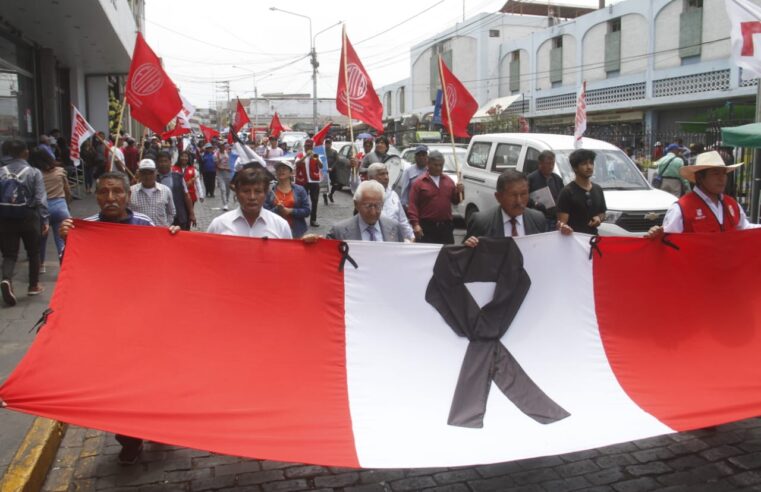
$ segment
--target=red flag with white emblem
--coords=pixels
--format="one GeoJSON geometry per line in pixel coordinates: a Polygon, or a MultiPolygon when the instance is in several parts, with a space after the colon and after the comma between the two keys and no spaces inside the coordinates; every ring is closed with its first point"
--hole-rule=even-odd
{"type": "Polygon", "coordinates": [[[445,127],[448,128],[451,134],[457,137],[466,138],[470,136],[467,130],[467,126],[478,108],[478,103],[463,84],[456,78],[446,65],[440,56],[439,61],[440,77],[442,86],[444,107],[442,113],[442,122],[445,127]]]}
{"type": "Polygon", "coordinates": [[[330,129],[332,125],[332,122],[328,122],[320,131],[315,134],[313,138],[314,146],[318,146],[323,145],[324,140],[328,135],[330,129]]]}
{"type": "Polygon", "coordinates": [[[368,74],[349,41],[344,28],[343,33],[343,44],[340,64],[336,103],[337,110],[351,119],[358,119],[376,129],[379,133],[383,133],[383,124],[382,120],[383,108],[368,74]]]}
{"type": "Polygon", "coordinates": [[[281,132],[285,130],[285,129],[281,123],[277,112],[275,112],[269,126],[269,135],[277,138],[281,132]]]}
{"type": "Polygon", "coordinates": [[[163,69],[160,60],[145,41],[141,33],[138,32],[126,86],[126,98],[131,108],[132,117],[157,133],[161,133],[169,122],[176,117],[183,108],[183,104],[176,86],[163,69]]]}

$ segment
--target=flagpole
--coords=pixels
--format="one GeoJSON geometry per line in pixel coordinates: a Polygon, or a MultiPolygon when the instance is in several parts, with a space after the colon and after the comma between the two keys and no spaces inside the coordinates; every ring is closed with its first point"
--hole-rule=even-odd
{"type": "MultiPolygon", "coordinates": [[[[452,149],[454,159],[456,168],[456,174],[458,179],[458,183],[462,183],[462,177],[460,164],[457,156],[454,138],[453,126],[451,117],[449,100],[448,99],[447,92],[444,80],[443,67],[443,61],[440,53],[438,56],[440,81],[442,88],[442,94],[447,114],[448,124],[452,149]]],[[[463,193],[460,193],[460,200],[464,199],[463,193]]]]}
{"type": "Polygon", "coordinates": [[[143,158],[144,148],[144,144],[147,136],[147,132],[148,128],[144,125],[142,135],[140,142],[140,150],[139,159],[142,160],[143,158]]]}
{"type": "MultiPolygon", "coordinates": [[[[351,112],[351,104],[349,84],[348,74],[347,59],[346,26],[344,23],[342,31],[342,49],[343,57],[342,61],[344,74],[346,97],[347,102],[348,122],[350,134],[350,140],[351,144],[350,149],[350,157],[356,156],[356,150],[354,147],[354,137],[351,112]]],[[[357,175],[357,168],[352,166],[352,174],[355,179],[357,175]]]]}
{"type": "MultiPolygon", "coordinates": [[[[122,101],[121,109],[119,115],[119,119],[117,123],[117,126],[115,134],[115,138],[114,147],[118,147],[119,135],[122,125],[122,121],[126,104],[126,90],[125,95],[122,101]]],[[[112,148],[111,154],[110,171],[113,171],[113,169],[115,158],[115,153],[112,148]]]]}
{"type": "MultiPolygon", "coordinates": [[[[82,182],[84,179],[84,163],[80,153],[80,165],[75,167],[75,176],[76,180],[77,196],[80,197],[82,196],[81,184],[80,179],[79,171],[81,168],[83,177],[82,182]]],[[[73,115],[76,108],[73,103],[70,102],[71,112],[72,116],[72,120],[74,119],[73,115]]],[[[71,135],[70,138],[69,136],[71,145],[71,135]]],[[[81,150],[81,144],[80,147],[81,150]]]]}

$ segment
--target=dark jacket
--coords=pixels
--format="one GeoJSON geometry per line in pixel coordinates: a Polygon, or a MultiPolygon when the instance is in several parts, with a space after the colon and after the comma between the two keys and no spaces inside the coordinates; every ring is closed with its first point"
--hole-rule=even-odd
{"type": "MultiPolygon", "coordinates": [[[[301,238],[307,232],[308,228],[305,218],[310,216],[311,208],[311,201],[305,188],[299,185],[292,184],[294,196],[294,205],[292,215],[293,219],[293,223],[291,227],[293,238],[301,238]]],[[[271,189],[266,198],[264,205],[265,209],[275,212],[275,198],[274,191],[271,189]]]]}
{"type": "MultiPolygon", "coordinates": [[[[473,214],[467,224],[467,230],[465,238],[473,236],[480,237],[493,237],[498,238],[505,237],[503,218],[500,205],[493,208],[493,209],[473,214]]],[[[533,209],[525,208],[523,215],[524,228],[527,235],[547,232],[547,222],[543,214],[533,209]]]]}
{"type": "Polygon", "coordinates": [[[184,185],[184,179],[181,174],[174,172],[170,172],[165,178],[162,174],[157,174],[157,182],[158,182],[166,186],[171,190],[176,212],[174,220],[174,225],[184,225],[188,223],[189,219],[189,213],[186,207],[184,185]]]}

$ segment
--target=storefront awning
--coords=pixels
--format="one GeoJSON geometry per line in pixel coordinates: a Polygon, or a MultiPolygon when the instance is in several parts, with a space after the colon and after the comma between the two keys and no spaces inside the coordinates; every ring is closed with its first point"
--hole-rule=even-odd
{"type": "Polygon", "coordinates": [[[489,101],[484,105],[478,109],[471,120],[475,122],[485,120],[492,116],[498,105],[501,112],[506,110],[518,99],[522,97],[522,94],[517,94],[493,99],[489,101]]]}

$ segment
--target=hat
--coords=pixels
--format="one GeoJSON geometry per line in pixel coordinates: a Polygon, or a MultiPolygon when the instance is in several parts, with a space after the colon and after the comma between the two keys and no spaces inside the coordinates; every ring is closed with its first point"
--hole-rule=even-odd
{"type": "Polygon", "coordinates": [[[144,159],[139,162],[138,169],[139,171],[146,170],[150,170],[154,171],[156,170],[156,166],[155,162],[151,159],[144,159]]]}
{"type": "Polygon", "coordinates": [[[673,144],[669,144],[665,149],[665,152],[668,153],[677,150],[681,151],[682,149],[683,148],[679,145],[675,143],[671,143],[673,144]]]}
{"type": "Polygon", "coordinates": [[[687,179],[691,182],[695,183],[695,174],[700,171],[715,168],[722,168],[726,170],[726,172],[732,172],[737,168],[743,165],[745,163],[740,163],[732,165],[726,165],[721,156],[717,151],[710,151],[699,154],[696,159],[695,164],[681,167],[679,170],[681,176],[687,179]]]}
{"type": "Polygon", "coordinates": [[[656,141],[654,145],[654,146],[658,147],[656,146],[662,146],[662,143],[660,141],[656,141]]]}
{"type": "Polygon", "coordinates": [[[293,163],[288,160],[279,160],[274,162],[274,168],[277,169],[277,167],[282,166],[280,165],[285,166],[289,168],[292,172],[294,170],[294,166],[293,163]]]}
{"type": "Polygon", "coordinates": [[[213,148],[212,144],[211,143],[207,143],[202,147],[205,149],[209,148],[213,148]]]}
{"type": "Polygon", "coordinates": [[[415,149],[415,154],[422,153],[427,153],[428,151],[428,147],[425,145],[417,145],[415,149]]]}

